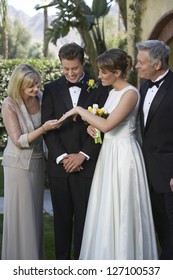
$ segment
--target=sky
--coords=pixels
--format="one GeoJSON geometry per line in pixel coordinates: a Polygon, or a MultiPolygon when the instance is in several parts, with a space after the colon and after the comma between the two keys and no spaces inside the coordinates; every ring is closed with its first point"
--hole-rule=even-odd
{"type": "MultiPolygon", "coordinates": [[[[39,10],[37,11],[33,8],[38,4],[44,3],[44,0],[7,0],[7,3],[12,6],[17,10],[21,10],[25,12],[27,14],[31,16],[35,15],[37,13],[41,11],[39,10]]],[[[54,14],[54,10],[50,8],[49,7],[48,12],[49,16],[50,14],[54,14]]],[[[85,0],[86,3],[90,6],[91,6],[92,0],[85,0]]],[[[51,3],[51,0],[50,1],[51,3]]]]}

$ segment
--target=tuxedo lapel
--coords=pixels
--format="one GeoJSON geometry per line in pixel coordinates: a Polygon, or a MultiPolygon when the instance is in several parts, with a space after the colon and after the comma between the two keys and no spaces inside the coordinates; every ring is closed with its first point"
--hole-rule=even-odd
{"type": "Polygon", "coordinates": [[[72,109],[73,107],[72,100],[70,94],[69,89],[67,85],[67,84],[66,82],[63,86],[61,93],[62,93],[62,99],[64,102],[64,103],[68,110],[72,109]]]}
{"type": "Polygon", "coordinates": [[[87,90],[88,85],[87,84],[87,80],[89,80],[88,76],[86,74],[85,77],[84,77],[82,86],[81,91],[78,102],[78,104],[76,105],[81,106],[83,107],[87,100],[89,95],[89,92],[87,90]]]}
{"type": "Polygon", "coordinates": [[[141,94],[140,109],[140,117],[141,129],[143,135],[144,132],[144,128],[145,130],[144,125],[144,121],[143,106],[145,98],[148,88],[148,86],[146,86],[141,90],[141,94]]]}
{"type": "Polygon", "coordinates": [[[83,85],[81,89],[80,96],[79,97],[78,104],[76,105],[81,106],[85,104],[87,99],[87,95],[88,93],[85,85],[83,85]]]}
{"type": "Polygon", "coordinates": [[[145,133],[148,128],[160,104],[166,95],[168,94],[169,90],[166,88],[168,88],[170,83],[172,79],[172,73],[169,71],[165,80],[161,86],[160,87],[154,98],[152,103],[151,104],[147,119],[146,125],[145,128],[145,133]]]}
{"type": "Polygon", "coordinates": [[[147,119],[145,130],[147,130],[148,127],[158,107],[162,100],[165,96],[167,93],[166,89],[165,88],[161,86],[156,94],[156,96],[154,98],[152,103],[151,104],[147,119]]]}

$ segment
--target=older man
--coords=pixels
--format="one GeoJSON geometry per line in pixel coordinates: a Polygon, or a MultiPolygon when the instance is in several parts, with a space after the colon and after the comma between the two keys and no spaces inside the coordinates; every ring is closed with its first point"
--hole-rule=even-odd
{"type": "Polygon", "coordinates": [[[149,184],[150,188],[151,200],[155,225],[156,230],[162,251],[161,250],[160,259],[169,260],[173,260],[173,74],[168,65],[168,61],[170,50],[168,46],[164,42],[157,40],[148,40],[144,42],[137,43],[137,47],[138,51],[136,68],[138,69],[140,78],[146,79],[141,85],[140,94],[141,92],[141,108],[140,112],[141,118],[142,145],[147,171],[149,184]]]}

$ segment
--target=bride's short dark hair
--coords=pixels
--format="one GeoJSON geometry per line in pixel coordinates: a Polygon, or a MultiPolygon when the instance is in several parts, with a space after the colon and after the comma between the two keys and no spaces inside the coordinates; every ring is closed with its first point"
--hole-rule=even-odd
{"type": "Polygon", "coordinates": [[[106,51],[102,54],[97,57],[96,61],[98,68],[102,69],[103,70],[107,70],[114,73],[117,71],[115,70],[121,70],[124,75],[125,73],[128,65],[127,56],[128,56],[126,52],[121,49],[115,48],[111,49],[106,51]]]}

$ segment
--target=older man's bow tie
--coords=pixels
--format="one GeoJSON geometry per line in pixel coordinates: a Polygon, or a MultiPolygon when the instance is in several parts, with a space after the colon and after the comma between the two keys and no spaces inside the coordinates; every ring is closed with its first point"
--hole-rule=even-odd
{"type": "Polygon", "coordinates": [[[155,82],[154,82],[150,80],[148,80],[149,86],[149,88],[153,88],[151,87],[155,86],[158,88],[159,88],[160,83],[165,80],[165,75],[163,78],[155,82]]]}
{"type": "Polygon", "coordinates": [[[81,89],[82,85],[82,81],[74,83],[73,83],[69,81],[67,81],[67,84],[69,88],[75,86],[80,87],[81,89]]]}

